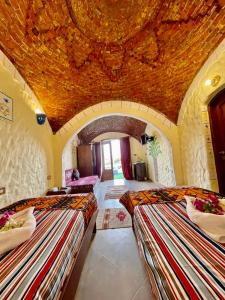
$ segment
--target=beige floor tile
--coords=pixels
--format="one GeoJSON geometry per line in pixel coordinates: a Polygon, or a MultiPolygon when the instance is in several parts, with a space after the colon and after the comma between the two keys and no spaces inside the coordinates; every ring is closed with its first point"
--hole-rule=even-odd
{"type": "MultiPolygon", "coordinates": [[[[85,263],[81,276],[76,295],[75,300],[148,300],[152,299],[151,291],[145,269],[140,259],[134,234],[132,228],[123,228],[117,229],[98,230],[91,244],[85,263]]],[[[125,181],[108,181],[106,182],[100,183],[97,193],[99,207],[109,208],[112,207],[122,207],[118,200],[104,200],[104,196],[108,185],[116,184],[126,184],[130,190],[137,190],[158,187],[152,183],[145,182],[125,181]]]]}

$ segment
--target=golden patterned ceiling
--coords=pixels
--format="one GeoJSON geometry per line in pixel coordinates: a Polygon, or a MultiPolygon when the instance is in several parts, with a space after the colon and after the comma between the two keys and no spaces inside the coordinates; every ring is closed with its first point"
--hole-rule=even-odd
{"type": "Polygon", "coordinates": [[[165,114],[171,121],[176,122],[183,97],[194,77],[209,55],[225,37],[225,0],[167,0],[28,0],[0,0],[0,47],[15,65],[38,97],[47,115],[54,133],[77,113],[88,107],[101,101],[122,99],[138,102],[149,106],[165,114]]]}

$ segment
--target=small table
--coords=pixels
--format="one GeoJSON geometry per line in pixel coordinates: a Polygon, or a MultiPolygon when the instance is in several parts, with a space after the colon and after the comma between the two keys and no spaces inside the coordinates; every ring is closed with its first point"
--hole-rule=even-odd
{"type": "Polygon", "coordinates": [[[71,188],[69,187],[62,187],[60,188],[56,191],[52,190],[48,190],[46,194],[46,196],[57,195],[62,195],[69,194],[71,192],[71,188]]]}

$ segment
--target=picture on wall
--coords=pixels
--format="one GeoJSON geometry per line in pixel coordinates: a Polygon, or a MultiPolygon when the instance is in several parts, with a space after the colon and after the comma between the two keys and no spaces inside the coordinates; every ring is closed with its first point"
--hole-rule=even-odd
{"type": "Polygon", "coordinates": [[[13,121],[13,99],[12,99],[4,94],[0,92],[0,118],[3,118],[8,120],[13,121]]]}

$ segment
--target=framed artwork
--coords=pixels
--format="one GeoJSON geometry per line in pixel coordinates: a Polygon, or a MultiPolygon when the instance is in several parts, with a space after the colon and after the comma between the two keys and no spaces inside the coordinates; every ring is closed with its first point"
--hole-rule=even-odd
{"type": "Polygon", "coordinates": [[[3,118],[8,120],[13,121],[13,99],[0,92],[0,118],[3,118]]]}

